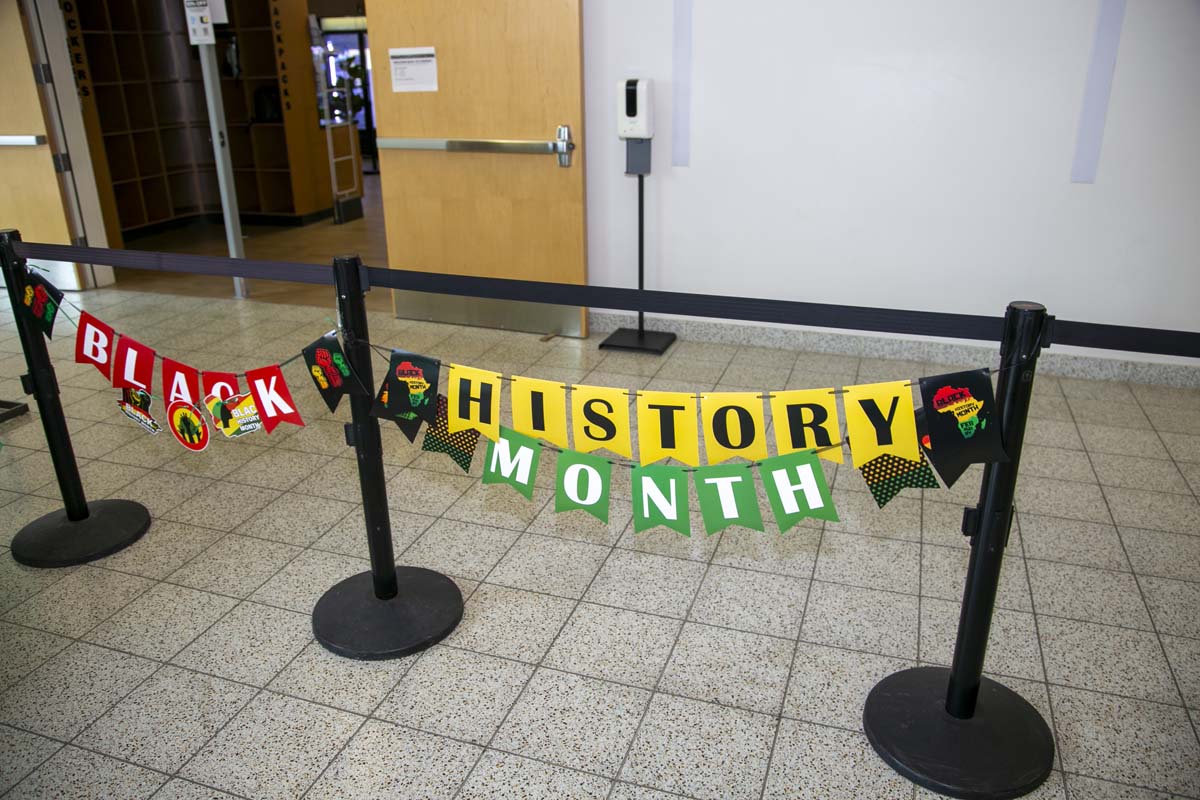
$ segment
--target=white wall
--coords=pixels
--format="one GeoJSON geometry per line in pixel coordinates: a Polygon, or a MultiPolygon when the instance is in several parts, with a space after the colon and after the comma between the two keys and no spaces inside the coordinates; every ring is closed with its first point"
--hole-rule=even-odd
{"type": "Polygon", "coordinates": [[[649,288],[994,315],[1011,299],[1036,299],[1064,319],[1200,331],[1200,3],[1196,0],[1128,0],[1096,184],[1071,184],[1069,176],[1099,0],[1018,0],[988,4],[955,0],[808,0],[695,0],[691,166],[671,167],[672,5],[671,0],[586,0],[584,7],[589,263],[592,284],[630,286],[636,281],[636,179],[624,176],[624,145],[615,137],[615,81],[633,76],[654,78],[657,107],[653,173],[647,180],[647,264],[649,288]]]}

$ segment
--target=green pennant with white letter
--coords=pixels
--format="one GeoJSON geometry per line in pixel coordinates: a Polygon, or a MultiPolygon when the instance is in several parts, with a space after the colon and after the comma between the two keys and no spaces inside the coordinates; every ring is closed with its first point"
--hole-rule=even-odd
{"type": "Polygon", "coordinates": [[[641,532],[663,524],[685,536],[690,536],[687,473],[681,468],[663,465],[634,467],[631,473],[634,528],[635,532],[641,532]]]}
{"type": "Polygon", "coordinates": [[[555,508],[556,512],[578,509],[584,510],[604,523],[608,522],[610,502],[610,489],[612,464],[605,458],[564,449],[558,454],[555,508]]]}
{"type": "Polygon", "coordinates": [[[821,465],[815,452],[807,450],[763,460],[758,467],[773,512],[776,518],[780,532],[785,533],[803,519],[808,517],[830,521],[839,521],[821,465]]]}
{"type": "Polygon", "coordinates": [[[695,479],[700,508],[706,531],[710,535],[733,525],[737,525],[759,531],[763,531],[763,524],[754,483],[753,471],[748,464],[735,464],[705,467],[696,470],[695,479]]]}
{"type": "Polygon", "coordinates": [[[483,484],[507,483],[531,500],[541,453],[541,445],[537,440],[514,431],[500,425],[498,439],[488,444],[482,477],[483,484]]]}

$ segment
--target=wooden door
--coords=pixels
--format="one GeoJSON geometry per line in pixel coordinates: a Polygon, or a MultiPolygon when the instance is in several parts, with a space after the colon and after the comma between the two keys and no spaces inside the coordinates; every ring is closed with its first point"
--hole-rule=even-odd
{"type": "MultiPolygon", "coordinates": [[[[375,87],[377,138],[555,140],[557,126],[568,125],[575,147],[568,167],[551,155],[380,149],[380,170],[389,266],[441,273],[578,283],[586,283],[581,0],[367,0],[367,13],[375,87]],[[434,47],[438,87],[436,92],[393,92],[388,57],[389,48],[434,47]]],[[[396,309],[401,316],[577,335],[586,334],[584,311],[579,309],[396,292],[396,309]]]]}

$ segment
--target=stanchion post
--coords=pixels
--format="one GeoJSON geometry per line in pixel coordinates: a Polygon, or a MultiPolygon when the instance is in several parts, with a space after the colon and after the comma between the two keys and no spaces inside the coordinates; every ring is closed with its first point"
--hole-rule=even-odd
{"type": "Polygon", "coordinates": [[[35,397],[68,520],[77,521],[87,518],[89,511],[59,396],[59,390],[52,362],[42,332],[38,330],[33,320],[22,309],[26,270],[24,262],[14,251],[14,242],[21,240],[19,230],[0,230],[0,258],[6,285],[28,371],[22,380],[24,390],[35,397]]]}
{"type": "Polygon", "coordinates": [[[1001,343],[1001,367],[995,396],[1008,462],[986,464],[977,508],[965,509],[963,528],[971,538],[970,558],[952,668],[920,667],[897,672],[880,681],[870,692],[863,710],[864,732],[879,756],[898,772],[918,784],[951,797],[999,800],[1026,795],[1046,780],[1053,766],[1054,742],[1047,723],[1029,702],[1003,685],[982,676],[1001,567],[1012,521],[1014,495],[1034,376],[1041,347],[1048,346],[1051,319],[1038,303],[1014,302],[1007,307],[1001,343]]]}
{"type": "Polygon", "coordinates": [[[350,396],[352,422],[347,425],[347,441],[356,451],[371,570],[346,578],[326,591],[313,609],[313,635],[324,647],[339,655],[360,660],[398,658],[426,648],[445,638],[460,622],[463,612],[462,592],[449,577],[428,569],[395,565],[379,421],[371,415],[373,379],[365,294],[369,287],[367,272],[357,255],[336,257],[333,268],[344,351],[356,378],[350,396]]]}
{"type": "Polygon", "coordinates": [[[971,718],[975,711],[1004,553],[1009,539],[1018,471],[1037,361],[1047,329],[1047,310],[1039,304],[1019,302],[1008,305],[1000,351],[1001,363],[996,393],[1005,451],[1010,461],[985,464],[978,507],[967,510],[963,524],[973,531],[971,553],[946,701],[946,711],[959,719],[971,718]]]}
{"type": "MultiPolygon", "coordinates": [[[[352,422],[348,426],[348,440],[355,447],[359,472],[364,515],[375,595],[380,599],[389,599],[397,595],[397,582],[388,506],[379,421],[369,413],[373,398],[358,391],[350,394],[352,422]]],[[[368,320],[366,311],[362,263],[356,255],[335,258],[333,269],[344,350],[351,367],[362,386],[373,386],[368,320]]]]}
{"type": "Polygon", "coordinates": [[[11,544],[12,557],[18,562],[33,567],[63,567],[86,563],[116,552],[140,538],[151,524],[150,514],[144,506],[128,500],[102,500],[89,503],[86,498],[61,403],[54,368],[42,333],[24,310],[22,298],[26,285],[26,262],[15,253],[14,244],[22,238],[17,230],[0,230],[0,262],[28,371],[21,379],[24,390],[35,398],[64,506],[63,510],[52,512],[30,523],[15,535],[11,544]]]}

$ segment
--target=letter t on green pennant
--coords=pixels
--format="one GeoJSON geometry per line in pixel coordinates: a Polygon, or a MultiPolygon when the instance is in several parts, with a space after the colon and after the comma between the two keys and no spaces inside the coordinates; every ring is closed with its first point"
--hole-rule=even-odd
{"type": "Polygon", "coordinates": [[[764,528],[759,508],[753,473],[749,464],[734,464],[700,468],[695,471],[695,479],[700,508],[706,531],[710,535],[733,525],[737,525],[760,531],[764,528]]]}
{"type": "Polygon", "coordinates": [[[564,449],[557,457],[557,471],[555,511],[559,512],[577,509],[584,510],[604,523],[608,523],[610,500],[610,488],[612,464],[605,458],[564,449]]]}
{"type": "Polygon", "coordinates": [[[636,534],[663,524],[685,536],[690,536],[690,525],[687,474],[682,468],[663,465],[653,465],[633,468],[631,473],[634,529],[636,534]]]}
{"type": "Polygon", "coordinates": [[[497,440],[488,444],[482,477],[483,484],[507,483],[531,500],[541,453],[541,444],[535,439],[501,426],[497,440]]]}
{"type": "Polygon", "coordinates": [[[815,452],[808,450],[763,460],[760,464],[760,472],[772,510],[776,518],[780,532],[785,533],[803,519],[809,517],[835,522],[839,520],[823,470],[815,452]]]}

